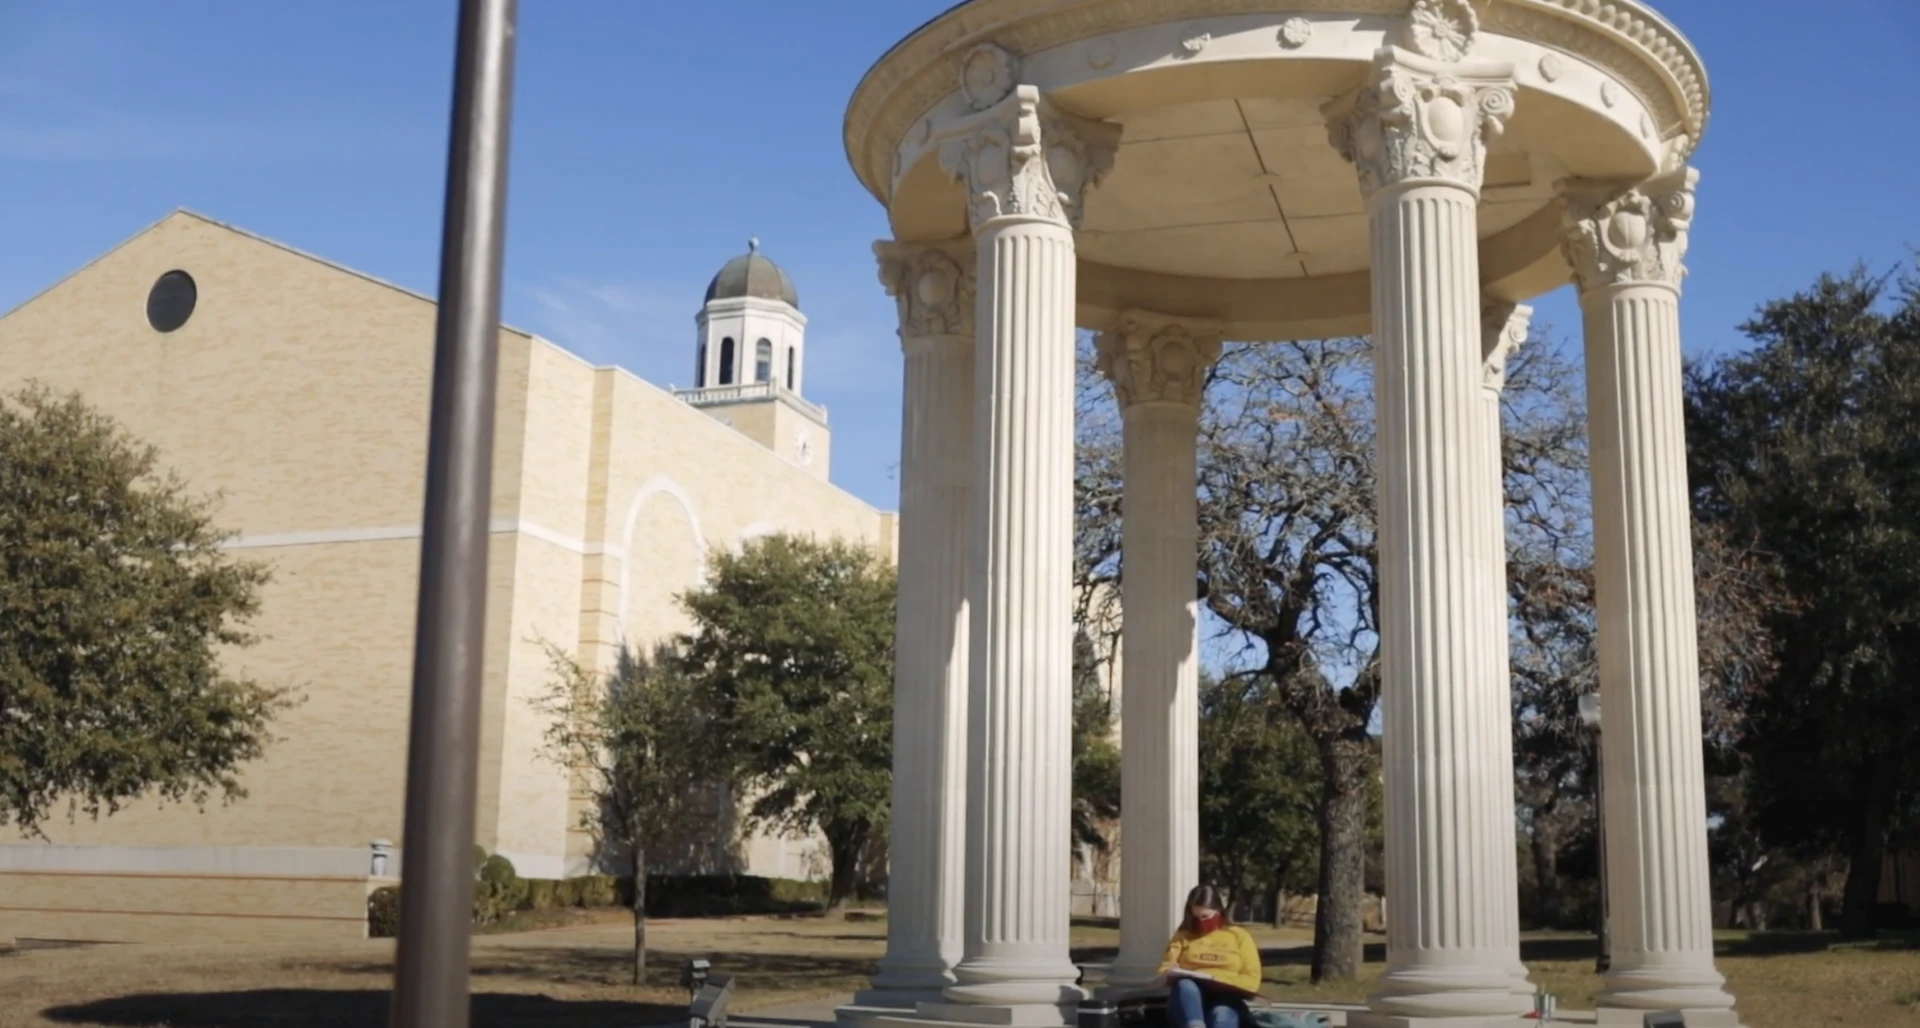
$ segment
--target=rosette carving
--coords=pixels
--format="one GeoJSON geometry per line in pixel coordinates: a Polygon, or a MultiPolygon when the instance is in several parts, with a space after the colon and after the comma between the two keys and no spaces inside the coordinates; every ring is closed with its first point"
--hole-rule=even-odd
{"type": "Polygon", "coordinates": [[[942,168],[968,188],[970,222],[976,231],[998,217],[1022,216],[1079,226],[1085,195],[1111,171],[1121,128],[1067,115],[1044,103],[1036,87],[1022,84],[998,106],[955,125],[946,132],[939,151],[942,168]]]}
{"type": "Polygon", "coordinates": [[[972,241],[962,240],[946,243],[914,244],[885,241],[874,244],[881,282],[898,305],[901,339],[909,347],[917,341],[944,338],[972,340],[974,336],[975,262],[972,241]]]}
{"type": "Polygon", "coordinates": [[[1694,211],[1698,170],[1688,167],[1623,192],[1607,193],[1576,188],[1569,197],[1565,215],[1565,253],[1582,291],[1612,286],[1643,284],[1663,285],[1678,289],[1687,272],[1684,263],[1694,211]]]}
{"type": "Polygon", "coordinates": [[[1504,65],[1454,65],[1388,47],[1376,54],[1373,81],[1329,109],[1331,143],[1357,169],[1363,193],[1370,198],[1377,190],[1402,183],[1448,183],[1478,192],[1482,184],[1487,141],[1500,135],[1515,106],[1511,68],[1504,65]]]}
{"type": "Polygon", "coordinates": [[[1199,407],[1209,368],[1219,359],[1222,349],[1221,327],[1210,322],[1165,317],[1141,311],[1123,312],[1116,327],[1100,334],[1097,340],[1097,368],[1110,380],[1122,410],[1141,403],[1171,403],[1199,407]]]}
{"type": "Polygon", "coordinates": [[[1469,0],[1415,0],[1401,32],[1406,48],[1426,57],[1441,61],[1456,62],[1465,58],[1471,49],[1479,28],[1479,19],[1469,0]]]}

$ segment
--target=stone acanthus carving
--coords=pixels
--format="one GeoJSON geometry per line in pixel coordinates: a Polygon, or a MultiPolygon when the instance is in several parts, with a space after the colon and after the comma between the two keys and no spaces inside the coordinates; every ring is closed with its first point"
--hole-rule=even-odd
{"type": "Polygon", "coordinates": [[[1018,59],[1006,49],[991,43],[983,43],[970,50],[963,59],[960,68],[960,88],[971,107],[976,111],[988,109],[1004,100],[1013,90],[1017,82],[1019,69],[1018,59]]]}
{"type": "Polygon", "coordinates": [[[1173,403],[1199,407],[1208,370],[1220,357],[1222,347],[1220,327],[1209,322],[1169,318],[1138,311],[1123,312],[1115,329],[1101,333],[1097,340],[1098,368],[1111,382],[1122,410],[1140,403],[1173,403]]]}
{"type": "Polygon", "coordinates": [[[1086,193],[1110,173],[1122,130],[1117,126],[1069,116],[1046,105],[1035,86],[1020,85],[999,106],[950,127],[939,148],[942,169],[968,187],[970,221],[976,231],[995,217],[1022,216],[1061,222],[1078,228],[1086,193]]]}
{"type": "Polygon", "coordinates": [[[1465,58],[1471,49],[1479,28],[1479,20],[1470,0],[1415,0],[1400,31],[1401,45],[1422,56],[1439,61],[1456,62],[1465,58]]]}
{"type": "Polygon", "coordinates": [[[1304,46],[1311,40],[1313,33],[1313,23],[1302,17],[1293,17],[1284,22],[1279,31],[1278,38],[1282,46],[1288,49],[1297,49],[1304,46]]]}
{"type": "Polygon", "coordinates": [[[1483,310],[1483,387],[1496,393],[1504,389],[1508,360],[1527,340],[1534,309],[1506,301],[1488,300],[1483,310]]]}
{"type": "Polygon", "coordinates": [[[1698,171],[1689,167],[1623,192],[1597,193],[1576,187],[1570,194],[1565,215],[1565,253],[1582,291],[1605,287],[1641,284],[1663,285],[1678,289],[1686,274],[1684,262],[1694,210],[1698,171]]]}
{"type": "Polygon", "coordinates": [[[948,243],[914,244],[885,241],[874,244],[882,284],[898,303],[900,332],[904,344],[911,346],[921,341],[945,338],[972,340],[974,333],[974,311],[975,289],[973,245],[969,239],[948,243]]]}
{"type": "Polygon", "coordinates": [[[1510,65],[1456,65],[1425,58],[1391,47],[1376,54],[1374,80],[1355,94],[1329,107],[1330,139],[1337,150],[1357,167],[1363,194],[1370,196],[1380,188],[1412,181],[1456,184],[1477,192],[1481,187],[1487,142],[1501,133],[1515,103],[1510,65]]]}

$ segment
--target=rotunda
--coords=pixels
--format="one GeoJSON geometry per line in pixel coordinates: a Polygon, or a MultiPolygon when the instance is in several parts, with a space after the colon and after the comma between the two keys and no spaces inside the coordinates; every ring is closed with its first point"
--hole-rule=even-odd
{"type": "Polygon", "coordinates": [[[712,279],[696,321],[698,330],[695,388],[766,383],[800,394],[804,377],[804,337],[806,320],[800,311],[798,293],[786,271],[761,253],[759,239],[751,239],[748,252],[729,260],[712,279]]]}
{"type": "Polygon", "coordinates": [[[1379,448],[1380,617],[1387,825],[1388,967],[1357,1025],[1518,1025],[1533,989],[1519,960],[1498,414],[1505,355],[1526,334],[1527,300],[1573,281],[1583,302],[1589,386],[1613,958],[1600,998],[1602,1023],[1637,1023],[1646,1010],[1684,1010],[1690,1026],[1739,1023],[1713,962],[1680,383],[1678,304],[1697,176],[1688,164],[1709,117],[1705,70],[1688,40],[1640,0],[967,0],[910,34],[871,68],[851,99],[844,132],[854,173],[887,211],[894,238],[876,246],[906,348],[891,914],[887,955],[862,1006],[898,1010],[897,1021],[1064,1025],[1081,991],[1068,953],[1070,585],[1075,329],[1092,328],[1125,418],[1122,944],[1112,986],[1146,987],[1197,875],[1195,448],[1201,387],[1222,343],[1369,334],[1374,348],[1379,448]]]}

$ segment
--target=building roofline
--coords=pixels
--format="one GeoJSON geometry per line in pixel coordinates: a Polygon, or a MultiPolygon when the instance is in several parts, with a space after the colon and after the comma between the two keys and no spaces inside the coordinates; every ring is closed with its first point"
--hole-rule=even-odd
{"type": "MultiPolygon", "coordinates": [[[[438,305],[434,297],[281,241],[183,206],[175,208],[166,215],[144,227],[16,305],[0,316],[9,316],[40,299],[175,217],[184,216],[263,244],[427,303],[438,305]]],[[[502,322],[499,327],[503,330],[522,336],[533,337],[533,332],[502,322]]]]}

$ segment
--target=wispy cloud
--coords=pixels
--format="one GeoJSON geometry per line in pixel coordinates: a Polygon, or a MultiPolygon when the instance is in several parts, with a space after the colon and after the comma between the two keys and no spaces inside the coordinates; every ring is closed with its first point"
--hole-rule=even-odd
{"type": "Polygon", "coordinates": [[[305,159],[316,154],[318,140],[286,128],[201,117],[117,108],[87,101],[36,80],[16,77],[0,79],[0,159],[28,162],[77,163],[230,163],[305,159]]]}
{"type": "Polygon", "coordinates": [[[649,282],[560,278],[522,290],[531,307],[525,316],[528,326],[556,343],[595,363],[621,365],[660,385],[687,384],[692,372],[694,341],[692,313],[700,295],[684,284],[667,285],[649,282]]]}
{"type": "MultiPolygon", "coordinates": [[[[561,278],[527,288],[522,292],[532,305],[524,316],[529,327],[590,361],[623,365],[657,384],[689,384],[696,346],[694,318],[702,293],[690,282],[661,283],[636,280],[561,278]]],[[[807,345],[807,387],[809,394],[842,393],[898,388],[898,343],[892,326],[846,325],[821,320],[809,323],[807,345]]]]}

